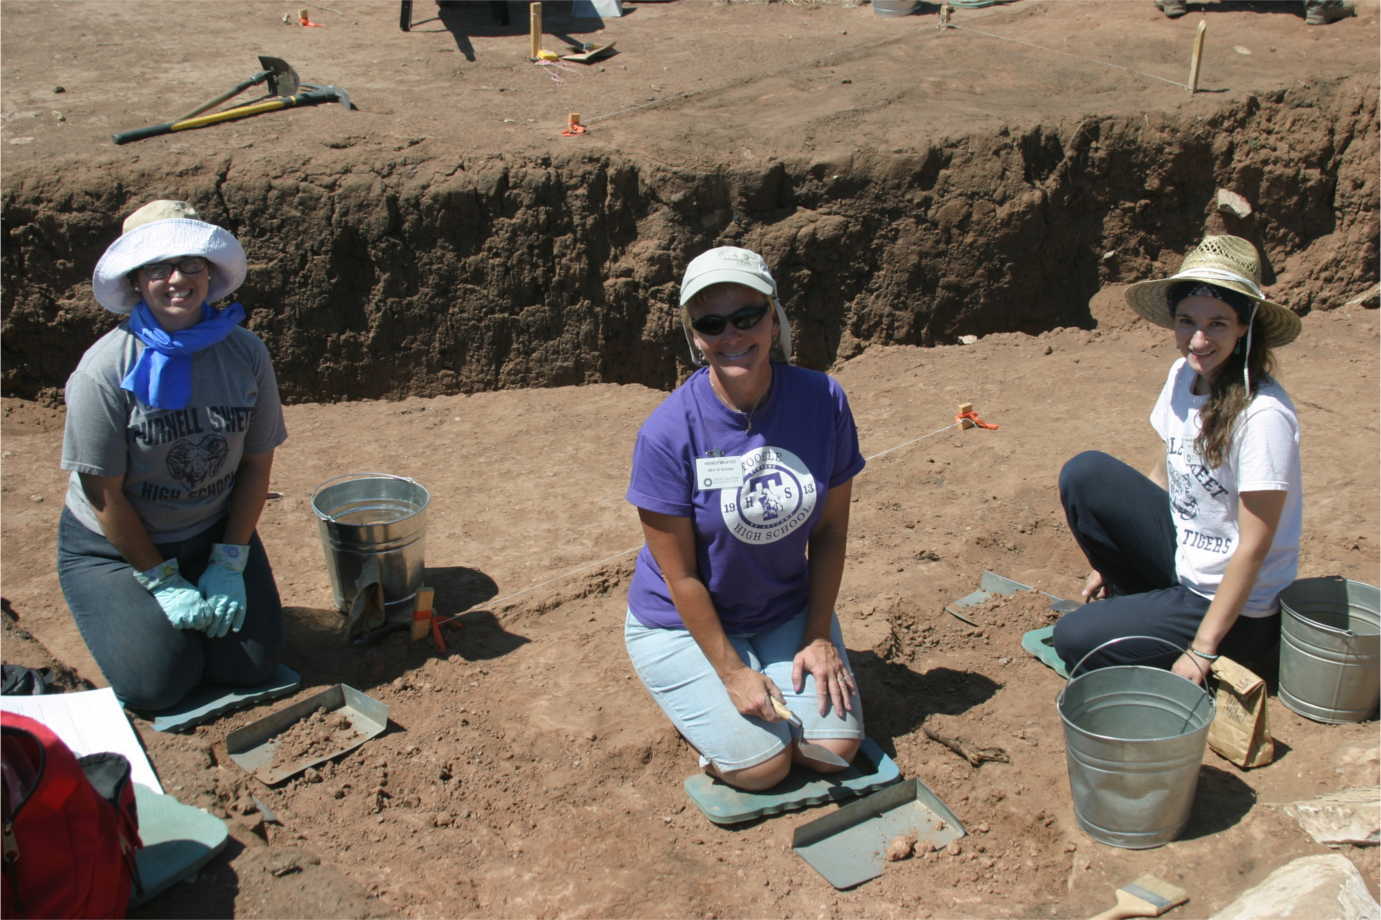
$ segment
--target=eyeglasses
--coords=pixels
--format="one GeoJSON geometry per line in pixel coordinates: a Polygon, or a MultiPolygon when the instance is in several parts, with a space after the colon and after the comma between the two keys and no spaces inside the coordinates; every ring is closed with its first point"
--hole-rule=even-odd
{"type": "Polygon", "coordinates": [[[756,326],[768,312],[767,305],[756,305],[742,308],[729,315],[709,314],[699,317],[691,322],[692,328],[704,335],[713,337],[722,334],[730,323],[740,331],[750,330],[756,326]]]}
{"type": "Polygon", "coordinates": [[[209,261],[202,257],[190,256],[173,261],[157,262],[144,265],[140,270],[149,278],[153,280],[165,280],[170,277],[175,269],[183,275],[195,275],[207,271],[209,261]]]}

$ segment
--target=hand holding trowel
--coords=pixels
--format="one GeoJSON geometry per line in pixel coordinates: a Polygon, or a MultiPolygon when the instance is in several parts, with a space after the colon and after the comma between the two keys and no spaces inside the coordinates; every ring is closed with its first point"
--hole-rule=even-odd
{"type": "Polygon", "coordinates": [[[779,717],[790,722],[796,731],[800,733],[799,748],[803,755],[813,760],[842,767],[847,767],[851,764],[841,756],[821,745],[805,740],[802,723],[799,718],[774,696],[769,693],[769,698],[775,711],[779,717]]]}

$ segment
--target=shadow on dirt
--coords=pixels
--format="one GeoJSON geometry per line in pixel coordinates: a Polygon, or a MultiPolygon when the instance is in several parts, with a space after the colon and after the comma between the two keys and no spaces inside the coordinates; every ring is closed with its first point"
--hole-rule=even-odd
{"type": "Polygon", "coordinates": [[[449,648],[466,660],[474,661],[498,658],[508,654],[532,640],[521,635],[506,631],[492,612],[481,610],[472,610],[459,615],[448,623],[444,635],[449,648]]]}
{"type": "Polygon", "coordinates": [[[343,683],[365,692],[373,687],[390,681],[408,669],[419,665],[430,650],[430,646],[411,645],[402,624],[394,631],[382,636],[374,644],[356,645],[351,643],[344,632],[344,618],[340,611],[332,609],[301,607],[284,607],[285,647],[282,656],[284,663],[298,671],[305,687],[343,683]]]}
{"type": "Polygon", "coordinates": [[[301,673],[304,688],[344,683],[362,691],[385,684],[419,667],[430,657],[456,655],[470,661],[500,658],[529,642],[527,637],[505,630],[491,612],[476,609],[442,619],[441,633],[446,649],[439,650],[431,637],[413,642],[406,622],[395,622],[366,642],[350,642],[344,634],[342,613],[334,609],[285,607],[285,646],[283,662],[301,673]]]}
{"type": "Polygon", "coordinates": [[[363,691],[388,682],[417,667],[436,654],[457,654],[469,660],[499,658],[530,640],[504,630],[491,612],[469,609],[493,598],[499,589],[493,579],[481,571],[459,566],[427,568],[424,580],[435,590],[435,610],[442,623],[441,634],[447,648],[439,650],[432,638],[412,642],[409,628],[410,604],[405,611],[389,611],[388,625],[353,641],[346,633],[346,621],[342,612],[334,608],[284,607],[285,638],[284,662],[300,672],[305,687],[343,683],[363,691]]]}
{"type": "Polygon", "coordinates": [[[886,660],[872,651],[850,652],[850,659],[859,682],[860,693],[863,698],[867,732],[890,756],[895,754],[892,738],[914,732],[929,714],[958,715],[989,700],[1003,686],[983,674],[940,667],[919,673],[904,665],[886,660]]]}
{"type": "Polygon", "coordinates": [[[194,883],[174,884],[169,888],[128,913],[129,918],[232,917],[240,882],[232,863],[246,847],[232,836],[223,850],[195,875],[194,883]]]}
{"type": "Polygon", "coordinates": [[[437,613],[444,617],[451,616],[468,610],[495,597],[499,588],[492,578],[480,571],[460,566],[428,567],[425,574],[425,583],[435,590],[435,608],[437,613]]]}
{"type": "Polygon", "coordinates": [[[1200,769],[1199,779],[1189,822],[1179,840],[1189,840],[1207,836],[1224,831],[1241,821],[1257,801],[1256,792],[1237,776],[1230,772],[1204,764],[1200,769]]]}
{"type": "MultiPolygon", "coordinates": [[[[459,52],[470,62],[476,61],[476,53],[469,36],[517,36],[529,34],[530,22],[528,4],[501,0],[486,2],[448,2],[437,0],[433,11],[431,0],[419,0],[415,5],[403,2],[399,26],[405,31],[437,32],[443,29],[451,33],[459,52]]],[[[603,30],[603,21],[600,17],[575,18],[571,15],[573,3],[568,0],[547,0],[543,4],[543,33],[572,46],[581,45],[571,34],[597,32],[603,30]]]]}
{"type": "Polygon", "coordinates": [[[1298,0],[1298,2],[1280,2],[1280,0],[1214,0],[1214,2],[1190,2],[1185,5],[1188,13],[1204,14],[1246,12],[1256,13],[1287,14],[1303,19],[1305,11],[1305,0],[1298,0]]]}

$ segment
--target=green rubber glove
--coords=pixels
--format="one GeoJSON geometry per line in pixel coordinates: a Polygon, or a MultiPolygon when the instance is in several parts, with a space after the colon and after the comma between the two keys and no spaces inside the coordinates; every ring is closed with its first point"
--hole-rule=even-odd
{"type": "Polygon", "coordinates": [[[178,629],[189,629],[202,630],[212,620],[213,611],[203,598],[201,592],[181,576],[178,561],[170,558],[143,572],[133,571],[134,579],[153,595],[171,625],[178,629]]]}
{"type": "Polygon", "coordinates": [[[242,628],[247,610],[247,597],[243,573],[248,560],[249,545],[213,544],[209,562],[197,584],[213,614],[213,621],[205,631],[210,638],[220,638],[232,631],[237,632],[242,628]]]}

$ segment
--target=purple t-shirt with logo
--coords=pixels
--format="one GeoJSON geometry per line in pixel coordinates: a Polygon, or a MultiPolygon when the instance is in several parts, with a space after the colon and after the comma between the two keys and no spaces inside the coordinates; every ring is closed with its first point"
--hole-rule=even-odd
{"type": "MultiPolygon", "coordinates": [[[[801,612],[808,599],[807,541],[824,507],[828,489],[848,481],[864,467],[854,423],[843,388],[826,374],[784,364],[774,364],[772,385],[766,401],[750,415],[730,410],[714,395],[706,368],[696,372],[658,407],[641,427],[634,450],[627,500],[641,509],[693,519],[699,575],[707,586],[725,630],[732,635],[756,633],[801,612]]],[[[646,545],[639,553],[629,595],[629,609],[647,627],[684,628],[659,567],[646,545]]]]}

